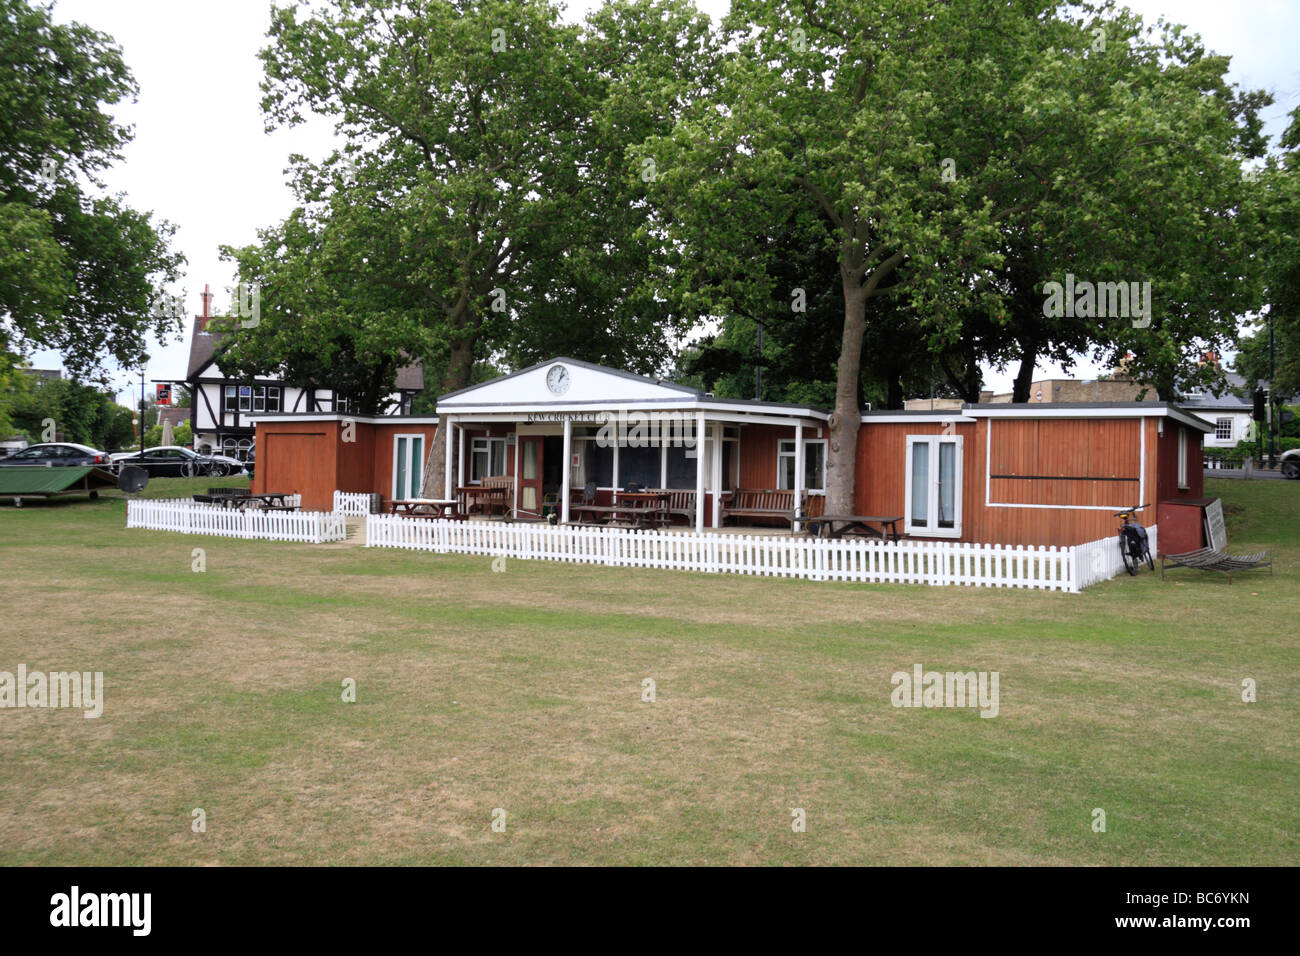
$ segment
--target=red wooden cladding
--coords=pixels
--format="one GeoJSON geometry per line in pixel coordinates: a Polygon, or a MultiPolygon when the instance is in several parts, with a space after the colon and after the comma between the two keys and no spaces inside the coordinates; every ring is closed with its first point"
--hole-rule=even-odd
{"type": "MultiPolygon", "coordinates": [[[[962,439],[960,540],[994,544],[1071,545],[1112,535],[1119,524],[1111,512],[1145,502],[1153,505],[1137,516],[1145,524],[1156,523],[1156,502],[1202,496],[1201,433],[1171,418],[992,419],[863,423],[859,435],[854,510],[861,515],[906,515],[907,436],[948,434],[962,439]],[[1186,487],[1178,487],[1179,429],[1185,438],[1186,487]]],[[[392,495],[394,436],[422,434],[425,456],[438,438],[436,425],[402,422],[356,423],[349,443],[340,422],[285,422],[259,423],[256,490],[302,494],[306,510],[330,510],[334,489],[392,495]]],[[[777,486],[778,441],[795,437],[793,427],[754,425],[740,428],[738,488],[772,489],[777,486]]],[[[506,425],[466,433],[467,459],[476,433],[504,437],[512,430],[506,425]]],[[[515,473],[512,447],[506,455],[507,474],[515,473]]],[[[822,512],[823,497],[811,500],[813,514],[822,512]]],[[[808,427],[804,437],[817,438],[817,429],[808,427]]]]}

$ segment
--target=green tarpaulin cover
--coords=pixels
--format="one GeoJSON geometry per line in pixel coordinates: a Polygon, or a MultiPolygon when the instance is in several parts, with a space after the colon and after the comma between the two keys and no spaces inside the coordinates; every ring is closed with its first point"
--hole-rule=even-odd
{"type": "Polygon", "coordinates": [[[17,495],[49,495],[72,491],[84,491],[104,487],[116,487],[116,479],[106,471],[92,467],[0,466],[0,496],[17,495]]]}

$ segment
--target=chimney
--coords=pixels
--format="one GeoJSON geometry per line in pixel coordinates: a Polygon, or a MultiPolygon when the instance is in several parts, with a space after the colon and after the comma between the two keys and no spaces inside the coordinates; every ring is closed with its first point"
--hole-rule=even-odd
{"type": "Polygon", "coordinates": [[[206,333],[208,330],[208,325],[211,318],[211,303],[213,295],[210,291],[210,284],[205,284],[205,289],[201,296],[203,303],[203,310],[202,314],[199,318],[202,320],[200,326],[200,331],[206,333]]]}

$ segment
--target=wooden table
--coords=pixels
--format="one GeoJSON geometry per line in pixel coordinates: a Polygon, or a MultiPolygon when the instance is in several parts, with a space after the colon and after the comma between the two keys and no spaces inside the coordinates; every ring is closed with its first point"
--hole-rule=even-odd
{"type": "Polygon", "coordinates": [[[488,506],[493,507],[499,505],[505,512],[507,497],[506,493],[508,489],[504,486],[467,485],[458,487],[455,490],[457,496],[459,513],[469,515],[471,507],[477,507],[481,511],[485,510],[483,504],[478,499],[489,499],[488,506]],[[474,504],[469,503],[472,496],[474,504]]]}
{"type": "Polygon", "coordinates": [[[248,495],[248,500],[261,500],[267,510],[288,511],[298,510],[296,506],[291,506],[286,504],[286,499],[291,495],[288,493],[263,493],[259,494],[248,495]]]}
{"type": "Polygon", "coordinates": [[[192,500],[199,503],[207,503],[218,504],[225,508],[232,508],[240,510],[251,500],[251,496],[247,493],[229,494],[193,494],[192,500]]]}
{"type": "Polygon", "coordinates": [[[902,516],[830,515],[822,515],[804,519],[811,533],[817,536],[832,538],[841,538],[847,534],[878,538],[883,540],[887,537],[893,541],[899,541],[898,523],[904,520],[902,516]],[[871,525],[880,525],[879,530],[871,525]]]}
{"type": "Polygon", "coordinates": [[[649,527],[656,523],[666,525],[668,521],[668,506],[670,495],[665,492],[615,492],[615,506],[613,516],[615,520],[625,520],[638,527],[649,527]]]}
{"type": "Polygon", "coordinates": [[[423,516],[428,517],[441,517],[461,519],[465,518],[465,512],[457,510],[458,499],[417,499],[395,499],[390,501],[389,506],[390,514],[411,517],[423,516]]]}

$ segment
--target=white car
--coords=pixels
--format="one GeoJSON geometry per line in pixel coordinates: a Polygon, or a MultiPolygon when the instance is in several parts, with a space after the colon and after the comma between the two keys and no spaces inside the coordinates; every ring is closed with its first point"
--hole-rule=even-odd
{"type": "Polygon", "coordinates": [[[1293,449],[1283,453],[1280,458],[1280,469],[1282,474],[1285,478],[1292,479],[1300,478],[1300,449],[1293,449]]]}

